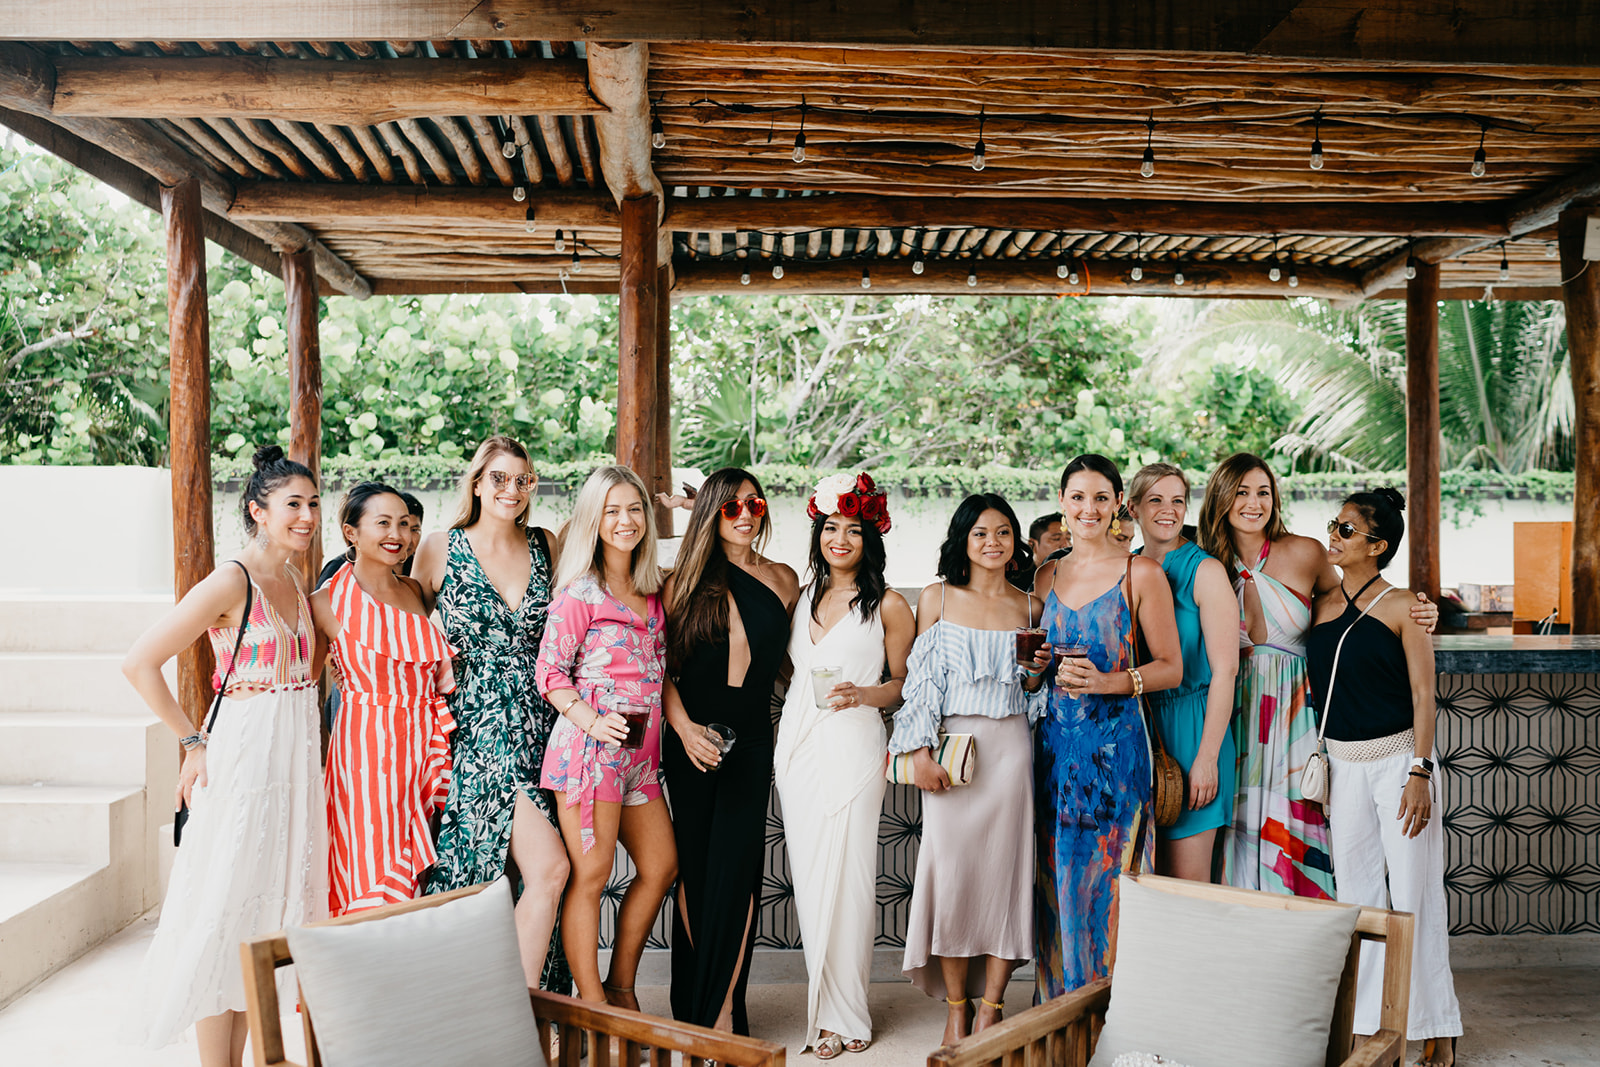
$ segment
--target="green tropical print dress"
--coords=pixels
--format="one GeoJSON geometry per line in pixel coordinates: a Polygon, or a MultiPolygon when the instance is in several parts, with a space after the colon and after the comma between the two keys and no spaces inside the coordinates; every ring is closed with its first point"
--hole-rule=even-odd
{"type": "MultiPolygon", "coordinates": [[[[556,713],[534,687],[534,668],[545,627],[553,576],[548,548],[541,531],[531,527],[526,533],[532,563],[526,591],[516,611],[512,612],[481,566],[463,530],[450,530],[445,574],[437,597],[438,616],[449,641],[460,652],[455,664],[458,685],[448,704],[457,726],[452,736],[452,781],[437,846],[438,860],[425,892],[438,893],[493,880],[506,871],[514,808],[518,792],[525,794],[554,826],[557,822],[553,803],[538,783],[544,754],[556,713]]],[[[540,984],[544,989],[565,994],[572,988],[558,921],[540,984]]]]}

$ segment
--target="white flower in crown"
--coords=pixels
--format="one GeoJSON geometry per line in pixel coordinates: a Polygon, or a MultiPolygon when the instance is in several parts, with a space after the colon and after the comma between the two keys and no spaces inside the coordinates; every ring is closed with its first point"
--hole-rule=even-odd
{"type": "Polygon", "coordinates": [[[818,511],[825,516],[837,512],[839,497],[853,489],[856,481],[855,476],[850,474],[837,474],[823,478],[817,485],[814,498],[818,511]]]}

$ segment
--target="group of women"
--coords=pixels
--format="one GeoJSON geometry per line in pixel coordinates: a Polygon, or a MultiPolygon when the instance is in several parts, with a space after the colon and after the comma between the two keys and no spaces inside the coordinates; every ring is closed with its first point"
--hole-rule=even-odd
{"type": "MultiPolygon", "coordinates": [[[[1074,458],[1061,477],[1061,525],[1072,549],[1036,568],[1011,505],[995,494],[971,495],[958,506],[916,611],[885,582],[888,497],[867,474],[825,477],[807,504],[812,526],[808,580],[761,553],[771,525],[760,481],[739,468],[714,472],[697,492],[672,572],[658,566],[652,500],[631,469],[605,466],[589,477],[559,538],[526,523],[534,472],[517,442],[495,436],[473,456],[452,528],[423,540],[408,578],[407,502],[391,487],[369,482],[348,493],[340,517],[348,560],[308,599],[288,561],[318,529],[318,490],[309,470],[264,447],[243,495],[247,548],[199,585],[128,654],[126,673],[187,748],[178,793],[193,809],[142,985],[150,1038],[163,1044],[194,1023],[204,1064],[238,1063],[245,1037],[236,944],[274,928],[511,875],[519,890],[515,921],[527,982],[635,1009],[634,977],[652,921],[672,893],[672,1014],[685,1021],[748,1034],[744,1003],[760,897],[768,791],[778,789],[808,972],[807,1045],[822,1060],[871,1045],[868,987],[876,921],[877,832],[887,768],[923,791],[923,828],[903,968],[918,988],[947,1000],[946,1044],[997,1022],[1013,971],[1033,959],[1039,1000],[1108,975],[1114,959],[1118,875],[1139,868],[1210,880],[1215,856],[1231,885],[1394,906],[1419,915],[1410,1027],[1433,1063],[1450,1064],[1460,1024],[1448,964],[1432,737],[1431,604],[1408,606],[1378,578],[1403,534],[1398,493],[1355,494],[1330,525],[1330,548],[1286,532],[1270,468],[1255,456],[1233,456],[1210,477],[1196,530],[1185,523],[1191,488],[1179,468],[1159,463],[1137,472],[1126,495],[1116,466],[1097,454],[1074,458]],[[197,733],[161,678],[161,664],[207,631],[217,652],[221,712],[197,733]],[[1187,796],[1176,826],[1152,825],[1151,732],[1183,764],[1187,796]],[[636,868],[616,916],[607,975],[599,974],[600,905],[620,842],[636,868]],[[1308,678],[1316,680],[1331,763],[1329,815],[1300,795],[1300,772],[1320,741],[1308,678]],[[342,696],[324,772],[319,770],[315,683],[329,649],[342,696]],[[776,732],[769,704],[782,674],[791,679],[776,732]],[[1129,520],[1144,534],[1138,552],[1126,549],[1129,520]]],[[[1378,984],[1363,977],[1356,1031],[1376,1029],[1378,984]]]]}

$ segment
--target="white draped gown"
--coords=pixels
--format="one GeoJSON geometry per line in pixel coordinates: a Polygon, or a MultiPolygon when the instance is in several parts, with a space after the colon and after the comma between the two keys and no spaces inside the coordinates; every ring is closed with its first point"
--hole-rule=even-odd
{"type": "Polygon", "coordinates": [[[823,1029],[838,1034],[846,1041],[872,1039],[868,994],[876,925],[876,875],[879,819],[886,785],[884,774],[887,738],[879,708],[857,706],[836,711],[816,708],[810,678],[813,666],[841,666],[844,680],[860,686],[878,685],[885,666],[885,639],[880,612],[867,623],[854,609],[812,644],[811,593],[803,591],[795,610],[789,654],[795,670],[782,713],[773,759],[808,976],[807,1047],[814,1045],[823,1029]]]}

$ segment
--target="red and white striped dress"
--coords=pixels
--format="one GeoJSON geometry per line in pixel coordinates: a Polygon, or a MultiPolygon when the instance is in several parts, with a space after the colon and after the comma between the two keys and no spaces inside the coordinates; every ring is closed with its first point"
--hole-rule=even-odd
{"type": "Polygon", "coordinates": [[[437,860],[430,821],[443,810],[449,787],[451,758],[448,735],[455,727],[437,681],[455,651],[428,617],[381,603],[362,590],[349,563],[331,579],[331,610],[342,626],[331,650],[340,676],[341,707],[334,726],[326,769],[326,788],[330,834],[330,914],[335,916],[411,899],[418,896],[420,877],[437,860]]]}

